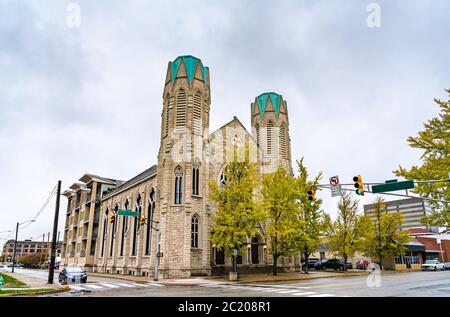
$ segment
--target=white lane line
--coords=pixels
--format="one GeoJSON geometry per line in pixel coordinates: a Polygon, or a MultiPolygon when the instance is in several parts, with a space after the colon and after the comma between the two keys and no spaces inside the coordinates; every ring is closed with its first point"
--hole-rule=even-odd
{"type": "Polygon", "coordinates": [[[134,286],[129,284],[121,283],[115,283],[118,285],[125,287],[136,287],[134,286]]]}
{"type": "Polygon", "coordinates": [[[297,290],[287,290],[278,292],[277,293],[285,294],[288,293],[294,293],[299,291],[297,290]]]}
{"type": "Polygon", "coordinates": [[[337,295],[331,294],[315,294],[317,295],[312,295],[306,297],[334,297],[337,295]]]}
{"type": "Polygon", "coordinates": [[[107,283],[103,283],[100,285],[105,286],[111,288],[119,288],[119,286],[107,283]]]}
{"type": "Polygon", "coordinates": [[[162,287],[165,285],[154,283],[147,283],[142,285],[149,286],[153,286],[162,287]]]}
{"type": "Polygon", "coordinates": [[[287,291],[287,289],[274,289],[276,290],[271,290],[269,291],[279,293],[281,291],[287,291]]]}
{"type": "Polygon", "coordinates": [[[84,286],[94,289],[101,289],[104,288],[98,285],[91,284],[87,284],[84,286]]]}
{"type": "Polygon", "coordinates": [[[82,286],[76,285],[70,285],[70,288],[72,288],[76,290],[81,290],[84,288],[82,286]]]}
{"type": "Polygon", "coordinates": [[[274,291],[279,289],[276,288],[266,288],[266,289],[262,291],[274,291]]]}
{"type": "Polygon", "coordinates": [[[298,293],[293,293],[292,295],[298,296],[313,295],[317,293],[313,292],[300,292],[298,293]]]}

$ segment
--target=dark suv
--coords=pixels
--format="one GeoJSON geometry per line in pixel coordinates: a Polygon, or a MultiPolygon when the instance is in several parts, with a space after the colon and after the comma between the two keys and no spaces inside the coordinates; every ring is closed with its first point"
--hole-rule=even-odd
{"type": "MultiPolygon", "coordinates": [[[[344,270],[344,260],[340,259],[326,259],[319,262],[317,262],[314,267],[317,270],[324,270],[329,269],[340,270],[344,270]]],[[[350,261],[347,260],[346,267],[348,269],[352,269],[352,265],[350,261]]]]}

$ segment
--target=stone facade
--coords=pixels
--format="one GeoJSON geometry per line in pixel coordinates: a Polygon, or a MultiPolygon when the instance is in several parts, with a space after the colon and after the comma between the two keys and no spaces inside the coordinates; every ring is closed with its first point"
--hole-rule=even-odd
{"type": "MultiPolygon", "coordinates": [[[[251,105],[251,117],[252,133],[250,134],[236,117],[213,133],[209,132],[211,105],[210,74],[209,68],[204,66],[201,60],[192,56],[181,56],[168,64],[162,97],[163,102],[161,115],[160,146],[156,165],[103,195],[101,201],[100,226],[96,243],[93,269],[98,272],[153,276],[158,262],[160,276],[166,278],[182,278],[193,276],[225,273],[231,269],[231,259],[214,249],[208,238],[211,217],[215,211],[215,206],[209,199],[209,181],[220,182],[224,167],[233,159],[234,149],[238,148],[238,157],[248,151],[253,162],[258,163],[261,174],[273,171],[280,166],[292,172],[287,102],[277,93],[266,93],[259,95],[251,105]],[[136,211],[146,219],[147,224],[139,225],[139,218],[117,216],[111,221],[111,212],[124,209],[136,211]]],[[[246,243],[247,252],[240,259],[240,271],[265,271],[272,261],[263,237],[257,237],[246,243]]],[[[296,269],[292,258],[279,258],[280,270],[291,270],[296,269]]]]}

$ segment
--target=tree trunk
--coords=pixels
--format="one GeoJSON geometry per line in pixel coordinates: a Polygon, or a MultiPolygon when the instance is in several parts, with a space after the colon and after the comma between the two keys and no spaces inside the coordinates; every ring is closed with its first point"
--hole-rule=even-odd
{"type": "Polygon", "coordinates": [[[306,252],[304,255],[305,255],[305,273],[308,274],[309,272],[308,262],[309,256],[306,252]]]}
{"type": "Polygon", "coordinates": [[[347,265],[346,267],[347,260],[347,256],[344,256],[344,265],[343,263],[344,267],[343,265],[343,271],[346,272],[347,270],[347,265]]]}
{"type": "Polygon", "coordinates": [[[379,257],[380,261],[380,269],[382,272],[383,268],[383,257],[379,257]]]}
{"type": "Polygon", "coordinates": [[[274,254],[273,257],[273,275],[277,275],[277,264],[278,258],[279,256],[274,254]]]}

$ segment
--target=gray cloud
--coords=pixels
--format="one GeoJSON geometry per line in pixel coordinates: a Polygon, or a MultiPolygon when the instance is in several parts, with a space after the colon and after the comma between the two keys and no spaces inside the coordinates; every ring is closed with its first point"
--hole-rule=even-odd
{"type": "MultiPolygon", "coordinates": [[[[343,182],[350,182],[354,174],[361,173],[366,181],[381,181],[392,178],[392,171],[399,164],[408,166],[417,163],[420,153],[406,146],[406,138],[421,129],[422,123],[437,113],[432,98],[445,97],[444,89],[449,88],[450,46],[447,40],[450,27],[448,16],[450,5],[445,1],[377,1],[382,7],[382,28],[372,30],[366,26],[366,5],[371,1],[230,1],[224,2],[202,1],[78,1],[82,9],[81,28],[67,28],[66,1],[0,1],[2,16],[0,23],[0,133],[0,173],[4,181],[0,185],[0,198],[9,205],[0,210],[0,231],[12,228],[16,222],[28,219],[37,211],[58,179],[67,187],[85,172],[126,180],[155,163],[159,142],[162,90],[168,61],[185,54],[195,55],[210,67],[212,100],[211,130],[215,130],[236,115],[250,129],[250,102],[263,91],[277,91],[288,101],[293,155],[294,160],[303,156],[312,173],[324,172],[324,182],[337,173],[343,182]]],[[[52,205],[37,222],[25,230],[23,237],[36,236],[51,229],[52,205]]],[[[335,215],[336,201],[325,191],[320,194],[327,212],[335,215]]],[[[361,202],[369,202],[374,198],[368,194],[361,202]]]]}

